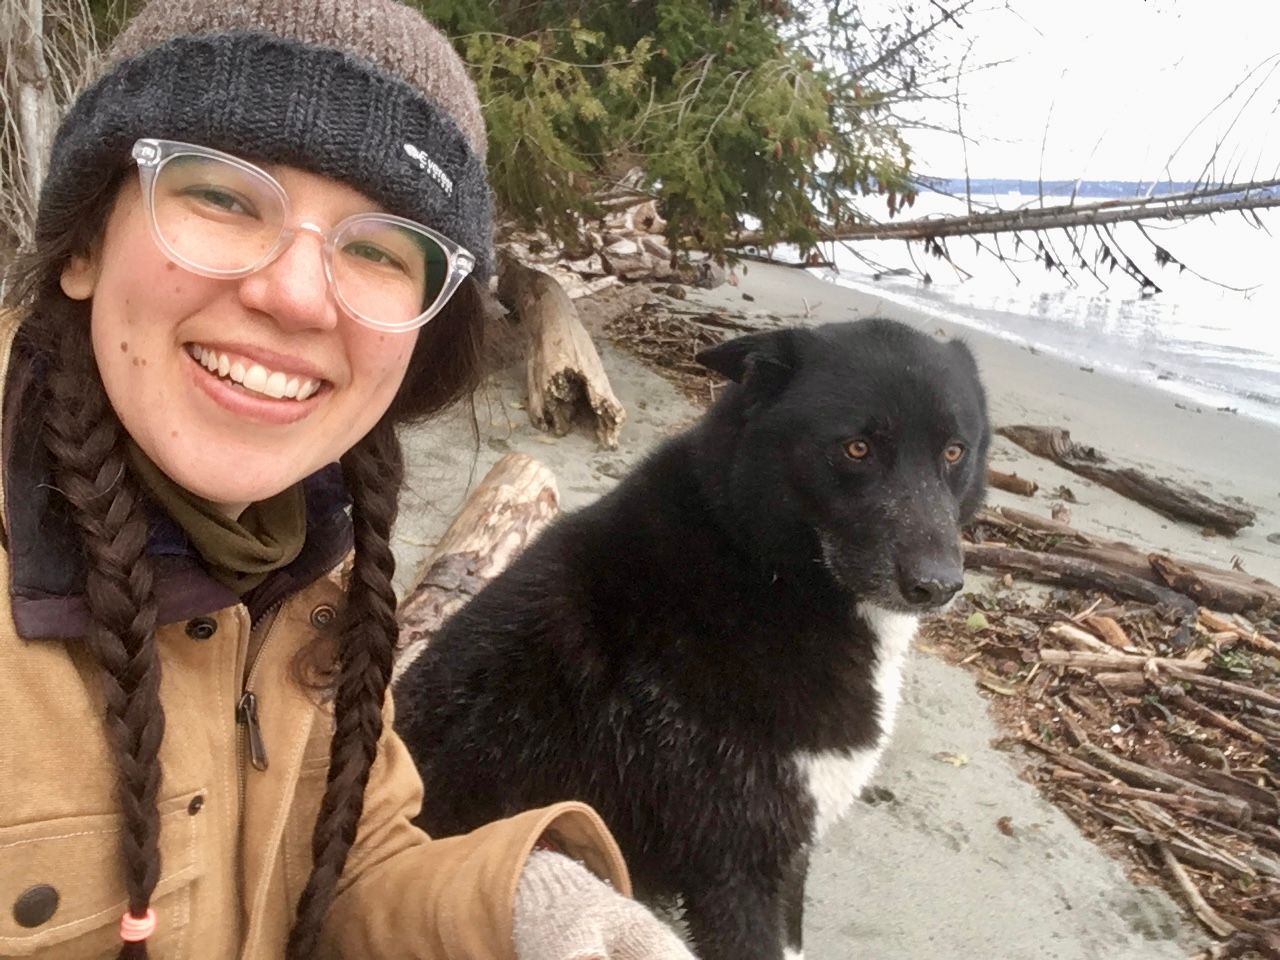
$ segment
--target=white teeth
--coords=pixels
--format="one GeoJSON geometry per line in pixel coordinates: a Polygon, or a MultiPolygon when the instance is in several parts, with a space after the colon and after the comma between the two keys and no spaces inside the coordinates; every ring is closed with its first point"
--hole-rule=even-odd
{"type": "Polygon", "coordinates": [[[279,399],[284,397],[288,379],[284,373],[278,372],[273,372],[267,378],[263,391],[267,395],[273,398],[279,399]]]}
{"type": "Polygon", "coordinates": [[[269,374],[265,368],[258,364],[253,364],[246,372],[242,382],[244,387],[255,392],[264,393],[269,374]]]}
{"type": "Polygon", "coordinates": [[[301,401],[315,394],[322,385],[322,381],[287,374],[279,371],[271,371],[259,364],[233,360],[228,355],[191,343],[186,349],[194,359],[213,374],[240,384],[246,389],[276,399],[289,398],[301,401]]]}

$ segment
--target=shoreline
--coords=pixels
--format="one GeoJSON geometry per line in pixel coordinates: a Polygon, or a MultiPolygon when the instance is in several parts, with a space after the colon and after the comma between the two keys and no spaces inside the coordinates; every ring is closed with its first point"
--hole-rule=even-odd
{"type": "MultiPolygon", "coordinates": [[[[1092,366],[1110,376],[1172,397],[1177,402],[1219,413],[1229,406],[1233,415],[1256,421],[1280,432],[1280,400],[1257,392],[1231,392],[1221,385],[1171,370],[1151,360],[1143,361],[1144,369],[1119,363],[1108,357],[1091,355],[1084,349],[1073,350],[1066,343],[1048,339],[1036,342],[1026,335],[987,318],[1025,319],[1028,315],[1000,307],[952,302],[946,298],[946,287],[931,287],[931,295],[939,298],[939,302],[932,302],[918,290],[905,288],[899,278],[888,278],[879,282],[861,277],[845,275],[825,277],[814,273],[810,274],[823,282],[848,288],[865,297],[891,302],[905,310],[959,325],[964,329],[1002,340],[1020,348],[1036,351],[1078,368],[1082,365],[1092,366]]],[[[1055,331],[1060,337],[1082,334],[1078,329],[1055,331]]]]}

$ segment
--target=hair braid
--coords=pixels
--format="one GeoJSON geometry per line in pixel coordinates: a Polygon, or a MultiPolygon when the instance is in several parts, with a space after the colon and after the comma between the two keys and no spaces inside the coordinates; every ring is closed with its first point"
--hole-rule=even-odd
{"type": "MultiPolygon", "coordinates": [[[[89,322],[83,306],[48,296],[40,308],[61,313],[59,343],[51,365],[43,438],[52,458],[54,480],[82,537],[86,563],[85,595],[92,623],[85,643],[101,668],[107,735],[119,769],[119,795],[125,823],[121,836],[130,914],[144,917],[160,873],[158,793],[162,775],[158,756],[166,725],[159,695],[160,667],[155,641],[157,614],[152,565],[147,555],[148,525],[140,490],[125,467],[125,433],[103,390],[85,328],[89,322]]],[[[148,955],[144,942],[122,946],[121,960],[137,960],[148,955]]]]}
{"type": "Polygon", "coordinates": [[[364,805],[364,793],[383,727],[383,706],[392,671],[398,631],[395,617],[396,599],[392,584],[395,562],[389,543],[403,477],[402,455],[391,417],[386,417],[341,460],[345,480],[353,501],[355,556],[338,654],[339,668],[334,706],[335,720],[328,779],[313,835],[314,867],[298,904],[298,917],[289,939],[287,957],[291,960],[311,958],[355,836],[364,805]]]}

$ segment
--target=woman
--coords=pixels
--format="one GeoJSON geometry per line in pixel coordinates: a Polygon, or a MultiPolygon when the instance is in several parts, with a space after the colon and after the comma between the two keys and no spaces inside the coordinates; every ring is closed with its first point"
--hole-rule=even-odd
{"type": "Polygon", "coordinates": [[[445,38],[395,0],[244,0],[238,4],[156,0],[132,22],[60,128],[41,200],[35,249],[4,327],[3,574],[9,589],[0,631],[0,955],[53,957],[521,957],[688,957],[672,934],[632,901],[619,851],[595,813],[579,803],[531,811],[464,837],[431,840],[411,825],[423,788],[383,709],[396,636],[389,537],[403,472],[394,426],[427,417],[476,385],[482,318],[477,289],[491,273],[491,201],[484,177],[485,136],[475,91],[445,38]]]}

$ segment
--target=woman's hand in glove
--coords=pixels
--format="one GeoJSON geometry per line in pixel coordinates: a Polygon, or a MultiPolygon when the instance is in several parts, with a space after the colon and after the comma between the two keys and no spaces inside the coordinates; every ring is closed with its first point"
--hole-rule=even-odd
{"type": "Polygon", "coordinates": [[[517,960],[694,960],[693,956],[674,931],[637,902],[624,896],[573,859],[553,851],[535,850],[527,861],[518,884],[514,921],[514,943],[517,960]]]}

